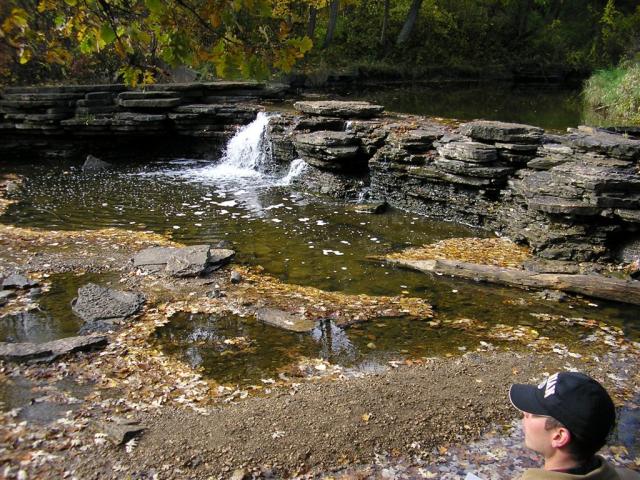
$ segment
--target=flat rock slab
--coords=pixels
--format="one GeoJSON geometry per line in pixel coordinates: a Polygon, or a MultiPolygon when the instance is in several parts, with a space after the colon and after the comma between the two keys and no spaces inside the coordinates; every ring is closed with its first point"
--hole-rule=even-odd
{"type": "Polygon", "coordinates": [[[346,118],[371,118],[381,114],[384,110],[383,106],[361,101],[303,101],[294,103],[294,108],[303,113],[311,115],[346,118]]]}
{"type": "Polygon", "coordinates": [[[76,336],[38,344],[30,343],[0,343],[0,359],[9,361],[22,362],[51,361],[61,356],[70,353],[89,350],[106,346],[108,342],[106,336],[76,336]]]}
{"type": "Polygon", "coordinates": [[[493,146],[478,142],[452,142],[441,145],[437,149],[439,154],[443,157],[449,159],[473,163],[489,163],[497,161],[498,157],[497,149],[493,146]]]}
{"type": "Polygon", "coordinates": [[[257,320],[264,323],[291,331],[298,332],[308,332],[314,329],[316,324],[315,322],[304,317],[303,316],[295,315],[285,311],[273,308],[261,308],[256,311],[255,314],[257,320]]]}
{"type": "Polygon", "coordinates": [[[140,268],[146,271],[156,273],[164,273],[176,277],[192,277],[206,274],[221,267],[230,261],[236,253],[232,250],[221,248],[213,248],[209,245],[197,245],[182,248],[168,247],[154,247],[143,250],[133,257],[134,267],[140,268]]]}
{"type": "Polygon", "coordinates": [[[582,128],[578,130],[571,130],[566,140],[569,144],[582,150],[591,151],[616,158],[631,161],[640,159],[640,140],[636,140],[617,134],[609,133],[601,131],[582,128]]]}
{"type": "Polygon", "coordinates": [[[2,289],[26,289],[34,287],[38,285],[38,282],[33,281],[22,275],[18,274],[12,274],[3,280],[2,285],[2,289]]]}
{"type": "Polygon", "coordinates": [[[86,322],[91,322],[111,320],[122,320],[139,312],[144,303],[144,296],[139,293],[114,290],[93,283],[89,283],[79,288],[77,298],[72,301],[72,311],[86,322]]]}
{"type": "Polygon", "coordinates": [[[460,127],[460,133],[475,140],[494,142],[519,143],[523,143],[527,144],[540,142],[544,134],[544,130],[538,127],[522,124],[491,121],[477,121],[464,124],[460,127]]]}

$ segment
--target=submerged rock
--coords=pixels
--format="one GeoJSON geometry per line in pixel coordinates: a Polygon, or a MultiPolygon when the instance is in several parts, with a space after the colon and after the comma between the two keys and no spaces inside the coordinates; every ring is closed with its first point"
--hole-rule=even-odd
{"type": "Polygon", "coordinates": [[[277,327],[296,332],[308,332],[315,328],[315,322],[306,318],[301,315],[297,315],[275,308],[261,308],[256,311],[255,315],[257,320],[277,327]]]}
{"type": "Polygon", "coordinates": [[[386,201],[378,201],[380,202],[375,202],[359,203],[348,207],[348,209],[358,213],[375,214],[379,214],[383,213],[387,210],[389,206],[386,201]]]}
{"type": "Polygon", "coordinates": [[[113,165],[98,158],[92,155],[88,155],[82,167],[82,171],[85,173],[92,173],[100,171],[105,170],[112,167],[113,165]]]}
{"type": "Polygon", "coordinates": [[[139,312],[143,305],[145,300],[143,295],[139,293],[114,290],[93,283],[89,283],[78,289],[78,297],[72,301],[72,311],[86,322],[118,322],[139,312]]]}
{"type": "Polygon", "coordinates": [[[176,277],[192,277],[207,274],[220,268],[231,260],[236,252],[225,248],[212,248],[208,245],[196,245],[182,248],[168,247],[154,247],[143,250],[133,257],[134,266],[153,273],[164,273],[176,277]]]}
{"type": "Polygon", "coordinates": [[[79,336],[71,337],[39,344],[29,343],[8,343],[0,342],[0,359],[9,361],[24,362],[52,361],[63,355],[79,351],[83,351],[106,346],[108,342],[106,336],[79,336]]]}

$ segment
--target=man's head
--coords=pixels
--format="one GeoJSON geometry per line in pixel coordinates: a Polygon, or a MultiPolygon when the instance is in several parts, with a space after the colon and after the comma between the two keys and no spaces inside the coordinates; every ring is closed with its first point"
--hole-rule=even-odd
{"type": "Polygon", "coordinates": [[[603,446],[615,422],[615,407],[606,390],[596,381],[587,375],[571,372],[559,372],[549,377],[538,386],[519,384],[512,385],[509,394],[512,404],[524,413],[525,442],[527,446],[547,456],[555,449],[564,448],[579,462],[589,459],[603,446]]]}

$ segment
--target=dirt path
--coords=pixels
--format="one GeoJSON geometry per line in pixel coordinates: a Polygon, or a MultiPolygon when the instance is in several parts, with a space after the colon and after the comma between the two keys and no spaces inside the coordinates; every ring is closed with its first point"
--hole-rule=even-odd
{"type": "Polygon", "coordinates": [[[136,447],[128,454],[124,448],[105,446],[100,453],[92,452],[69,459],[67,466],[81,478],[156,478],[229,478],[238,468],[265,477],[278,477],[330,470],[351,463],[360,464],[373,462],[375,452],[411,453],[417,446],[426,451],[451,442],[464,442],[476,438],[493,424],[503,423],[518,416],[505,397],[509,384],[515,381],[533,381],[541,378],[541,374],[562,367],[557,360],[511,353],[473,354],[456,359],[439,359],[420,366],[403,367],[380,374],[342,380],[302,385],[296,390],[285,391],[266,398],[250,398],[234,404],[211,409],[206,416],[191,410],[164,409],[153,415],[141,414],[140,421],[149,427],[136,447]]]}

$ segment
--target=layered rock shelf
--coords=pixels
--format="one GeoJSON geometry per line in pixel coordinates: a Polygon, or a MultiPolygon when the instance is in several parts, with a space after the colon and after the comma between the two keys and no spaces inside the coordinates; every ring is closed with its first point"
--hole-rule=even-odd
{"type": "Polygon", "coordinates": [[[42,155],[47,158],[78,157],[88,154],[117,158],[125,154],[148,153],[152,155],[157,151],[189,152],[202,148],[211,153],[211,149],[222,144],[234,133],[238,126],[251,122],[261,108],[256,102],[268,98],[279,97],[285,90],[284,86],[245,82],[216,82],[209,83],[165,84],[151,85],[136,89],[129,89],[122,85],[86,85],[51,87],[20,87],[6,88],[0,95],[0,153],[5,158],[42,155]]]}
{"type": "MultiPolygon", "coordinates": [[[[422,117],[384,114],[382,107],[361,102],[296,102],[300,115],[282,115],[269,131],[282,163],[299,156],[310,166],[298,185],[310,191],[351,200],[366,190],[374,200],[383,200],[394,206],[445,220],[459,222],[497,231],[514,240],[530,245],[539,258],[557,261],[589,262],[614,259],[629,262],[637,256],[640,233],[640,141],[615,133],[587,127],[571,128],[566,135],[552,135],[535,126],[491,121],[474,121],[454,127],[438,124],[422,117]]],[[[548,262],[546,270],[563,269],[562,262],[548,262]]]]}

